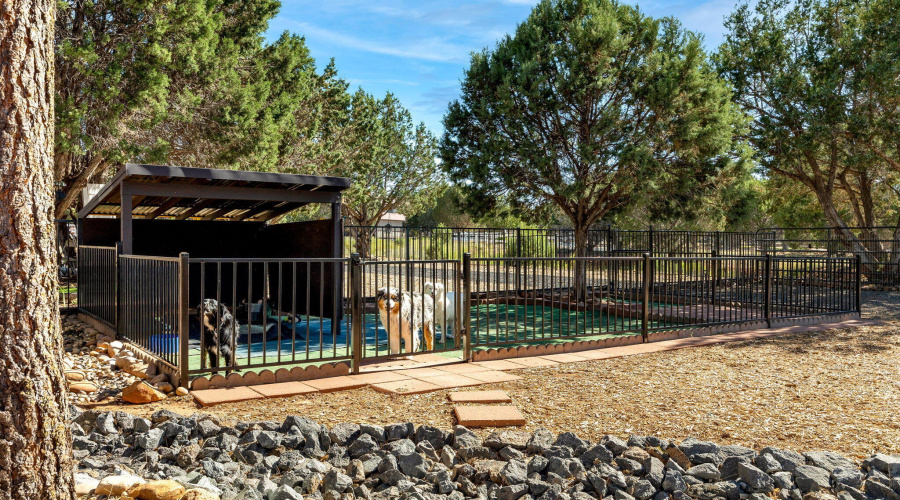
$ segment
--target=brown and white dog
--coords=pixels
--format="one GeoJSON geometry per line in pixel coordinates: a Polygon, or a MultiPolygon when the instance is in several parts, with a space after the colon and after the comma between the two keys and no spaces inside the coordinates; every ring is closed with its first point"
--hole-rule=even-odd
{"type": "Polygon", "coordinates": [[[400,340],[404,340],[406,351],[410,353],[418,351],[419,347],[419,331],[423,330],[426,350],[433,350],[434,336],[434,302],[431,296],[417,293],[400,292],[396,287],[383,287],[378,289],[376,299],[382,324],[388,334],[389,348],[391,354],[400,354],[400,340]]]}

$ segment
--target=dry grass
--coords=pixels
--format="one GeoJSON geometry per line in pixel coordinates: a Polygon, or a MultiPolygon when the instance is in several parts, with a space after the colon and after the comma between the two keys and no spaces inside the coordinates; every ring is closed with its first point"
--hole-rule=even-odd
{"type": "MultiPolygon", "coordinates": [[[[478,389],[505,389],[529,421],[526,431],[543,426],[555,432],[570,431],[594,441],[605,434],[639,434],[681,439],[689,436],[758,448],[769,445],[802,450],[829,450],[860,458],[873,452],[900,453],[900,321],[877,326],[792,335],[729,344],[516,371],[524,380],[478,387],[478,389]]],[[[446,390],[417,396],[390,396],[366,388],[352,391],[222,405],[200,410],[189,397],[145,406],[106,406],[146,415],[164,407],[186,415],[201,411],[214,414],[226,421],[281,420],[288,414],[302,414],[329,426],[341,422],[384,424],[405,421],[451,428],[454,423],[446,390]]]]}

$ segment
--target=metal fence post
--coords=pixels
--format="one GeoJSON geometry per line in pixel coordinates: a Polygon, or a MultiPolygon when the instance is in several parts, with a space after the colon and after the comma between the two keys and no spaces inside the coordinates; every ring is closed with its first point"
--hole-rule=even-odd
{"type": "Polygon", "coordinates": [[[364,308],[362,302],[362,264],[360,255],[357,253],[352,253],[350,260],[351,312],[352,316],[351,323],[352,374],[359,374],[362,359],[363,347],[363,318],[364,308]]]}
{"type": "Polygon", "coordinates": [[[641,329],[642,339],[643,343],[648,341],[649,323],[650,290],[651,284],[651,262],[649,253],[643,253],[643,286],[642,315],[642,324],[641,329]]]}
{"type": "Polygon", "coordinates": [[[649,226],[648,241],[648,252],[652,255],[654,252],[654,230],[652,225],[649,226]]]}
{"type": "Polygon", "coordinates": [[[122,304],[121,297],[122,282],[121,275],[120,257],[123,253],[123,245],[121,241],[117,241],[116,245],[115,272],[116,277],[115,284],[116,288],[115,297],[115,312],[114,321],[115,323],[114,328],[115,338],[119,339],[119,333],[121,314],[120,308],[122,304]]]}
{"type": "Polygon", "coordinates": [[[465,361],[472,361],[471,336],[471,263],[471,254],[467,252],[463,254],[463,270],[462,274],[463,284],[463,289],[462,298],[459,302],[462,306],[462,331],[460,334],[463,340],[463,346],[464,352],[463,357],[465,361]]]}
{"type": "Polygon", "coordinates": [[[861,254],[856,254],[855,263],[855,274],[856,304],[855,304],[857,313],[861,316],[861,292],[862,290],[861,285],[862,281],[861,274],[861,254]]]}
{"type": "Polygon", "coordinates": [[[716,304],[717,292],[717,287],[720,277],[720,263],[717,257],[717,251],[713,250],[711,253],[711,259],[713,279],[712,280],[712,302],[714,306],[716,304]]]}
{"type": "Polygon", "coordinates": [[[772,255],[767,253],[766,256],[764,271],[764,278],[765,284],[764,291],[765,295],[764,310],[765,318],[768,328],[772,328],[771,310],[772,302],[772,278],[771,274],[772,270],[772,255]]]}
{"type": "Polygon", "coordinates": [[[179,254],[178,277],[178,293],[179,315],[178,328],[179,350],[179,360],[178,365],[180,374],[179,381],[179,385],[185,388],[189,388],[189,358],[188,354],[189,342],[189,315],[190,311],[189,296],[190,279],[189,278],[189,253],[183,252],[179,254]]]}
{"type": "Polygon", "coordinates": [[[405,226],[405,256],[406,266],[406,290],[412,293],[412,275],[413,269],[410,263],[411,258],[410,237],[410,230],[409,226],[405,226]]]}
{"type": "MultiPolygon", "coordinates": [[[[521,281],[521,262],[517,260],[515,263],[515,278],[516,294],[520,296],[522,292],[521,281]]],[[[521,228],[516,228],[516,257],[519,258],[523,257],[522,246],[521,232],[521,228]]]]}

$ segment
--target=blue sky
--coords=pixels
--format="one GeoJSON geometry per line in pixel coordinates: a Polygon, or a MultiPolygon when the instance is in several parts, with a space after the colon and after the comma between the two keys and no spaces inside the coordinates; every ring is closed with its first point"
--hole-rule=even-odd
{"type": "MultiPolygon", "coordinates": [[[[459,82],[468,63],[470,53],[493,45],[505,34],[513,32],[516,25],[527,17],[536,0],[384,0],[283,0],[280,15],[270,23],[269,38],[274,40],[285,30],[304,36],[313,56],[321,68],[333,57],[340,76],[350,82],[352,91],[359,87],[380,97],[390,90],[411,112],[416,122],[424,122],[438,137],[443,131],[441,121],[448,104],[459,95],[459,82]]],[[[654,17],[673,16],[681,20],[686,28],[704,35],[707,48],[714,49],[722,41],[724,17],[735,8],[735,0],[633,1],[643,12],[654,17]]]]}

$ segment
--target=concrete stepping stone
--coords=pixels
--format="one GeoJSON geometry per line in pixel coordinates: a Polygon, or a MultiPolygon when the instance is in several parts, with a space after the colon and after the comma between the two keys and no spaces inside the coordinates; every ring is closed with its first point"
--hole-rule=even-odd
{"type": "Polygon", "coordinates": [[[460,406],[454,407],[454,411],[459,424],[466,427],[495,427],[518,426],[526,425],[526,420],[517,407],[513,406],[489,405],[481,405],[479,406],[460,406]]]}
{"type": "Polygon", "coordinates": [[[524,367],[524,365],[518,363],[514,360],[500,359],[502,360],[495,360],[483,361],[472,363],[473,364],[480,366],[486,369],[497,370],[507,370],[520,369],[524,367]]]}
{"type": "Polygon", "coordinates": [[[486,391],[477,391],[455,392],[449,393],[449,400],[454,403],[511,403],[512,399],[503,391],[497,390],[490,390],[486,391]]]}
{"type": "Polygon", "coordinates": [[[436,368],[426,367],[422,367],[420,368],[415,368],[400,370],[397,372],[410,377],[415,378],[419,378],[443,375],[447,373],[436,368]]]}
{"type": "Polygon", "coordinates": [[[442,387],[422,380],[410,378],[410,379],[398,381],[375,384],[371,385],[373,389],[379,392],[391,394],[419,394],[443,389],[442,387]]]}
{"type": "Polygon", "coordinates": [[[514,363],[522,365],[524,367],[539,367],[554,366],[560,363],[540,357],[521,357],[519,358],[515,358],[514,363]]]}
{"type": "Polygon", "coordinates": [[[433,368],[444,372],[465,375],[476,372],[490,371],[490,368],[486,368],[477,363],[457,363],[453,364],[436,366],[433,368]]]}
{"type": "Polygon", "coordinates": [[[272,398],[287,397],[304,394],[319,392],[318,390],[310,386],[300,382],[293,381],[287,382],[252,386],[249,388],[267,398],[272,398]]]}
{"type": "Polygon", "coordinates": [[[231,388],[209,389],[192,391],[191,393],[197,402],[205,407],[219,404],[245,401],[250,400],[264,399],[264,396],[248,387],[235,387],[231,388]]]}
{"type": "Polygon", "coordinates": [[[379,371],[381,372],[362,373],[355,375],[350,375],[351,378],[363,382],[368,385],[380,383],[390,382],[409,379],[410,377],[398,372],[390,371],[379,371]]]}
{"type": "Polygon", "coordinates": [[[323,393],[354,389],[366,386],[367,383],[357,379],[352,376],[345,375],[341,376],[319,379],[307,380],[304,383],[314,388],[323,393]]]}
{"type": "Polygon", "coordinates": [[[441,375],[428,377],[421,377],[418,379],[433,384],[443,388],[452,388],[474,386],[484,384],[484,382],[464,375],[448,373],[445,373],[441,375]]]}
{"type": "Polygon", "coordinates": [[[588,360],[588,358],[571,354],[565,353],[560,353],[562,354],[557,354],[541,356],[544,359],[561,363],[566,363],[579,362],[588,360]]]}
{"type": "Polygon", "coordinates": [[[501,371],[487,371],[483,372],[468,373],[466,376],[480,381],[486,383],[498,383],[515,381],[523,379],[522,377],[501,371]]]}

